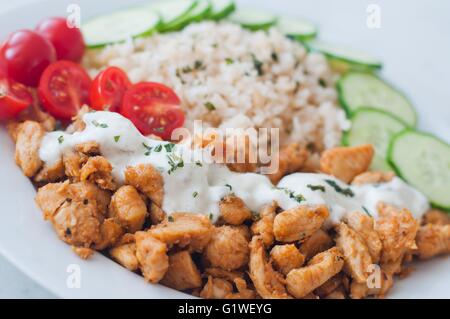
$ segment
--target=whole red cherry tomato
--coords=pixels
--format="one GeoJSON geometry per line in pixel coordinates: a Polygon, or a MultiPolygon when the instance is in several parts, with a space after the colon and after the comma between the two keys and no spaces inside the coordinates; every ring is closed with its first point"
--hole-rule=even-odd
{"type": "Polygon", "coordinates": [[[36,32],[29,30],[21,30],[13,33],[7,38],[0,51],[0,65],[2,65],[8,77],[15,81],[19,82],[25,85],[35,87],[39,82],[40,77],[42,73],[48,65],[56,60],[56,54],[53,45],[46,39],[36,32]]]}
{"type": "Polygon", "coordinates": [[[80,29],[75,27],[72,28],[68,26],[66,17],[53,17],[41,21],[36,28],[36,31],[53,44],[54,48],[55,48],[58,60],[69,60],[75,62],[80,62],[85,50],[85,43],[80,29]]]}

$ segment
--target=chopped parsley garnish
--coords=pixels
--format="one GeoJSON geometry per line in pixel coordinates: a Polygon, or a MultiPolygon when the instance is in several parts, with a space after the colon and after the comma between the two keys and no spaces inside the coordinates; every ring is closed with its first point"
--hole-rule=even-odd
{"type": "Polygon", "coordinates": [[[202,167],[203,166],[201,162],[200,161],[196,161],[195,163],[198,167],[202,167]]]}
{"type": "Polygon", "coordinates": [[[234,62],[234,60],[230,58],[226,58],[225,61],[227,65],[233,64],[234,62]]]}
{"type": "Polygon", "coordinates": [[[217,48],[218,46],[218,44],[217,43],[213,43],[212,46],[213,48],[217,48]]]}
{"type": "Polygon", "coordinates": [[[165,144],[164,147],[167,153],[173,152],[172,151],[175,146],[175,144],[173,143],[167,143],[169,144],[165,144]]]}
{"type": "Polygon", "coordinates": [[[168,170],[168,174],[169,174],[173,173],[176,169],[184,167],[184,162],[182,158],[174,154],[169,154],[171,155],[167,155],[168,160],[168,164],[169,164],[171,168],[168,170]]]}
{"type": "Polygon", "coordinates": [[[154,130],[161,133],[165,131],[165,128],[163,127],[157,127],[159,128],[154,128],[154,130]]]}
{"type": "Polygon", "coordinates": [[[60,145],[61,144],[64,142],[64,135],[63,137],[62,135],[58,137],[58,141],[60,145]]]}
{"type": "Polygon", "coordinates": [[[172,216],[168,216],[168,221],[170,222],[174,222],[174,218],[172,216]]]}
{"type": "Polygon", "coordinates": [[[209,215],[209,219],[212,220],[213,219],[213,215],[211,212],[209,215]]]}
{"type": "Polygon", "coordinates": [[[289,194],[289,198],[293,199],[299,203],[300,203],[306,200],[303,195],[299,194],[294,194],[296,193],[290,190],[285,188],[275,187],[273,188],[284,191],[288,196],[289,194]]]}
{"type": "Polygon", "coordinates": [[[312,190],[312,191],[316,191],[319,190],[323,192],[325,192],[325,187],[321,185],[313,185],[309,184],[306,186],[312,190]]]}
{"type": "Polygon", "coordinates": [[[232,191],[232,186],[230,184],[226,184],[224,185],[230,189],[230,191],[232,191]]]}
{"type": "Polygon", "coordinates": [[[257,71],[258,75],[261,76],[264,74],[262,67],[263,67],[263,63],[259,60],[258,60],[254,54],[252,54],[252,58],[254,66],[257,71]]]}
{"type": "Polygon", "coordinates": [[[192,197],[195,198],[198,196],[198,192],[196,190],[194,193],[193,191],[192,197]]]}
{"type": "Polygon", "coordinates": [[[277,54],[274,50],[271,55],[272,60],[276,62],[278,62],[279,59],[277,54]]]}
{"type": "Polygon", "coordinates": [[[206,102],[205,104],[204,102],[204,106],[210,111],[212,111],[216,109],[215,105],[214,104],[210,102],[206,102]]]}
{"type": "Polygon", "coordinates": [[[335,181],[331,180],[325,180],[325,182],[335,189],[336,192],[340,193],[345,196],[350,197],[354,197],[354,195],[353,191],[349,188],[343,188],[336,183],[335,181]]]}
{"type": "Polygon", "coordinates": [[[326,80],[324,80],[320,78],[318,81],[318,82],[321,87],[326,87],[327,85],[325,81],[326,80]]]}
{"type": "Polygon", "coordinates": [[[119,135],[115,136],[114,135],[114,140],[116,143],[119,142],[121,136],[119,135]]]}
{"type": "Polygon", "coordinates": [[[145,154],[145,156],[149,156],[150,155],[153,148],[149,146],[144,142],[142,144],[147,151],[143,154],[145,154]]]}
{"type": "Polygon", "coordinates": [[[162,145],[160,144],[155,147],[154,148],[154,152],[161,152],[162,148],[162,145]]]}
{"type": "Polygon", "coordinates": [[[372,216],[368,210],[365,206],[362,206],[362,208],[366,214],[370,217],[372,217],[372,216]]]}
{"type": "Polygon", "coordinates": [[[197,70],[201,69],[203,66],[203,62],[200,60],[196,60],[194,64],[194,69],[197,70]]]}
{"type": "Polygon", "coordinates": [[[105,123],[100,123],[95,120],[93,120],[92,123],[95,127],[106,128],[109,126],[105,123]]]}

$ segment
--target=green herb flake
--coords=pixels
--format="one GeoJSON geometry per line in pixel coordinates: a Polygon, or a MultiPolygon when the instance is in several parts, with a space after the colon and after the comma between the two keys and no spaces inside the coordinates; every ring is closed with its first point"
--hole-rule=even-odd
{"type": "Polygon", "coordinates": [[[169,154],[171,155],[167,155],[168,161],[169,166],[170,164],[170,169],[168,170],[168,174],[169,174],[173,173],[176,169],[184,167],[184,163],[183,159],[175,154],[169,154]]]}
{"type": "Polygon", "coordinates": [[[206,102],[205,104],[204,102],[204,106],[210,111],[212,111],[216,109],[215,105],[214,104],[210,102],[206,102]]]}
{"type": "Polygon", "coordinates": [[[193,71],[193,70],[191,66],[186,66],[181,69],[182,73],[189,73],[193,71]]]}
{"type": "Polygon", "coordinates": [[[320,78],[318,81],[318,82],[320,86],[325,88],[327,85],[325,81],[326,80],[324,80],[320,78]]]}
{"type": "Polygon", "coordinates": [[[62,135],[58,137],[58,143],[61,144],[64,142],[64,136],[62,135]]]}
{"type": "Polygon", "coordinates": [[[324,192],[325,192],[325,187],[321,185],[313,185],[309,184],[306,186],[312,190],[312,191],[316,191],[318,190],[324,192]]]}
{"type": "Polygon", "coordinates": [[[173,143],[167,143],[169,144],[165,144],[164,147],[167,153],[168,153],[172,152],[174,147],[175,147],[175,144],[173,143]]]}
{"type": "Polygon", "coordinates": [[[343,188],[336,183],[335,181],[331,180],[325,180],[325,182],[335,189],[335,191],[347,197],[354,197],[354,195],[353,191],[349,188],[343,188]]]}
{"type": "Polygon", "coordinates": [[[194,69],[197,70],[201,69],[203,66],[203,62],[200,60],[196,60],[194,63],[194,69]]]}
{"type": "Polygon", "coordinates": [[[203,166],[201,162],[200,161],[196,161],[195,163],[198,167],[202,167],[203,166]]]}
{"type": "Polygon", "coordinates": [[[150,155],[153,148],[148,145],[144,142],[142,144],[145,149],[146,149],[145,156],[149,156],[150,155]]]}
{"type": "Polygon", "coordinates": [[[168,221],[170,222],[174,222],[174,218],[172,216],[168,216],[168,221]]]}
{"type": "Polygon", "coordinates": [[[198,192],[196,190],[194,193],[193,191],[192,197],[195,198],[198,196],[198,192]]]}
{"type": "Polygon", "coordinates": [[[304,196],[300,194],[296,194],[291,190],[284,188],[282,188],[274,186],[274,188],[285,192],[289,197],[289,198],[293,199],[297,202],[300,203],[306,200],[304,196]]]}
{"type": "Polygon", "coordinates": [[[262,62],[256,58],[257,57],[253,54],[252,53],[252,58],[254,67],[257,71],[258,75],[261,76],[264,74],[263,69],[263,62],[262,62]]]}
{"type": "Polygon", "coordinates": [[[114,135],[114,140],[116,143],[119,142],[121,136],[119,135],[115,136],[114,135]]]}
{"type": "Polygon", "coordinates": [[[155,147],[154,148],[154,152],[161,152],[162,148],[162,145],[160,144],[155,147]]]}
{"type": "Polygon", "coordinates": [[[224,185],[230,189],[230,191],[232,191],[232,186],[230,184],[226,184],[224,185]]]}
{"type": "Polygon", "coordinates": [[[155,128],[154,131],[161,133],[162,133],[166,130],[165,129],[164,127],[157,127],[159,128],[155,128]]]}
{"type": "Polygon", "coordinates": [[[213,215],[211,212],[209,215],[209,219],[212,220],[213,220],[213,215]]]}
{"type": "Polygon", "coordinates": [[[233,64],[234,62],[235,61],[231,58],[226,58],[225,61],[226,64],[229,65],[233,64]]]}
{"type": "Polygon", "coordinates": [[[95,120],[93,120],[92,123],[95,127],[106,128],[109,126],[105,123],[100,123],[95,120]]]}
{"type": "Polygon", "coordinates": [[[370,213],[368,209],[364,206],[362,206],[362,208],[366,214],[370,217],[373,217],[370,213]]]}
{"type": "Polygon", "coordinates": [[[278,62],[279,60],[278,54],[274,51],[273,51],[271,55],[271,57],[274,62],[278,62]]]}

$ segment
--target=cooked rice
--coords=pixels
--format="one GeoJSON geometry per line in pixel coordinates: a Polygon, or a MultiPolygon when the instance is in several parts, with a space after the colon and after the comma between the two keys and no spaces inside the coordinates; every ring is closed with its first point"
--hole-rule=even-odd
{"type": "Polygon", "coordinates": [[[191,25],[179,32],[155,35],[151,37],[109,46],[99,50],[89,51],[84,62],[93,77],[105,66],[117,66],[127,71],[132,82],[145,81],[161,82],[174,89],[182,101],[182,105],[186,111],[186,127],[192,130],[193,120],[203,120],[203,124],[222,129],[228,128],[275,127],[280,128],[280,140],[282,144],[297,142],[312,145],[318,150],[332,147],[339,144],[342,130],[349,125],[342,110],[337,104],[335,85],[336,75],[330,69],[324,56],[318,53],[308,53],[302,45],[285,37],[276,30],[252,32],[230,23],[203,22],[191,25]],[[258,73],[258,62],[262,62],[258,73]]]}

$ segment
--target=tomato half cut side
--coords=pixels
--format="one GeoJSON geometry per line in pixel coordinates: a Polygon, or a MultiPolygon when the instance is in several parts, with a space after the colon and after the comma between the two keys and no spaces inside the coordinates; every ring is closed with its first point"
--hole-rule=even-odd
{"type": "Polygon", "coordinates": [[[22,84],[10,79],[4,78],[0,78],[0,120],[9,120],[13,119],[20,113],[33,103],[33,99],[32,95],[30,91],[27,87],[22,84]]]}
{"type": "Polygon", "coordinates": [[[121,109],[121,114],[130,119],[142,134],[147,135],[153,134],[160,137],[165,140],[171,140],[172,132],[177,128],[182,127],[186,116],[180,106],[180,100],[173,90],[163,84],[151,82],[142,82],[134,85],[125,93],[121,109]]]}
{"type": "Polygon", "coordinates": [[[49,113],[58,119],[63,120],[69,120],[76,115],[81,107],[85,104],[89,104],[89,91],[91,83],[91,79],[84,69],[77,64],[70,61],[66,61],[62,60],[51,64],[43,73],[39,84],[38,93],[44,109],[49,113]]]}
{"type": "Polygon", "coordinates": [[[109,67],[98,74],[92,83],[90,91],[90,95],[91,107],[96,110],[107,110],[115,112],[119,112],[123,97],[127,89],[132,85],[126,73],[119,68],[115,67],[109,67]]]}

